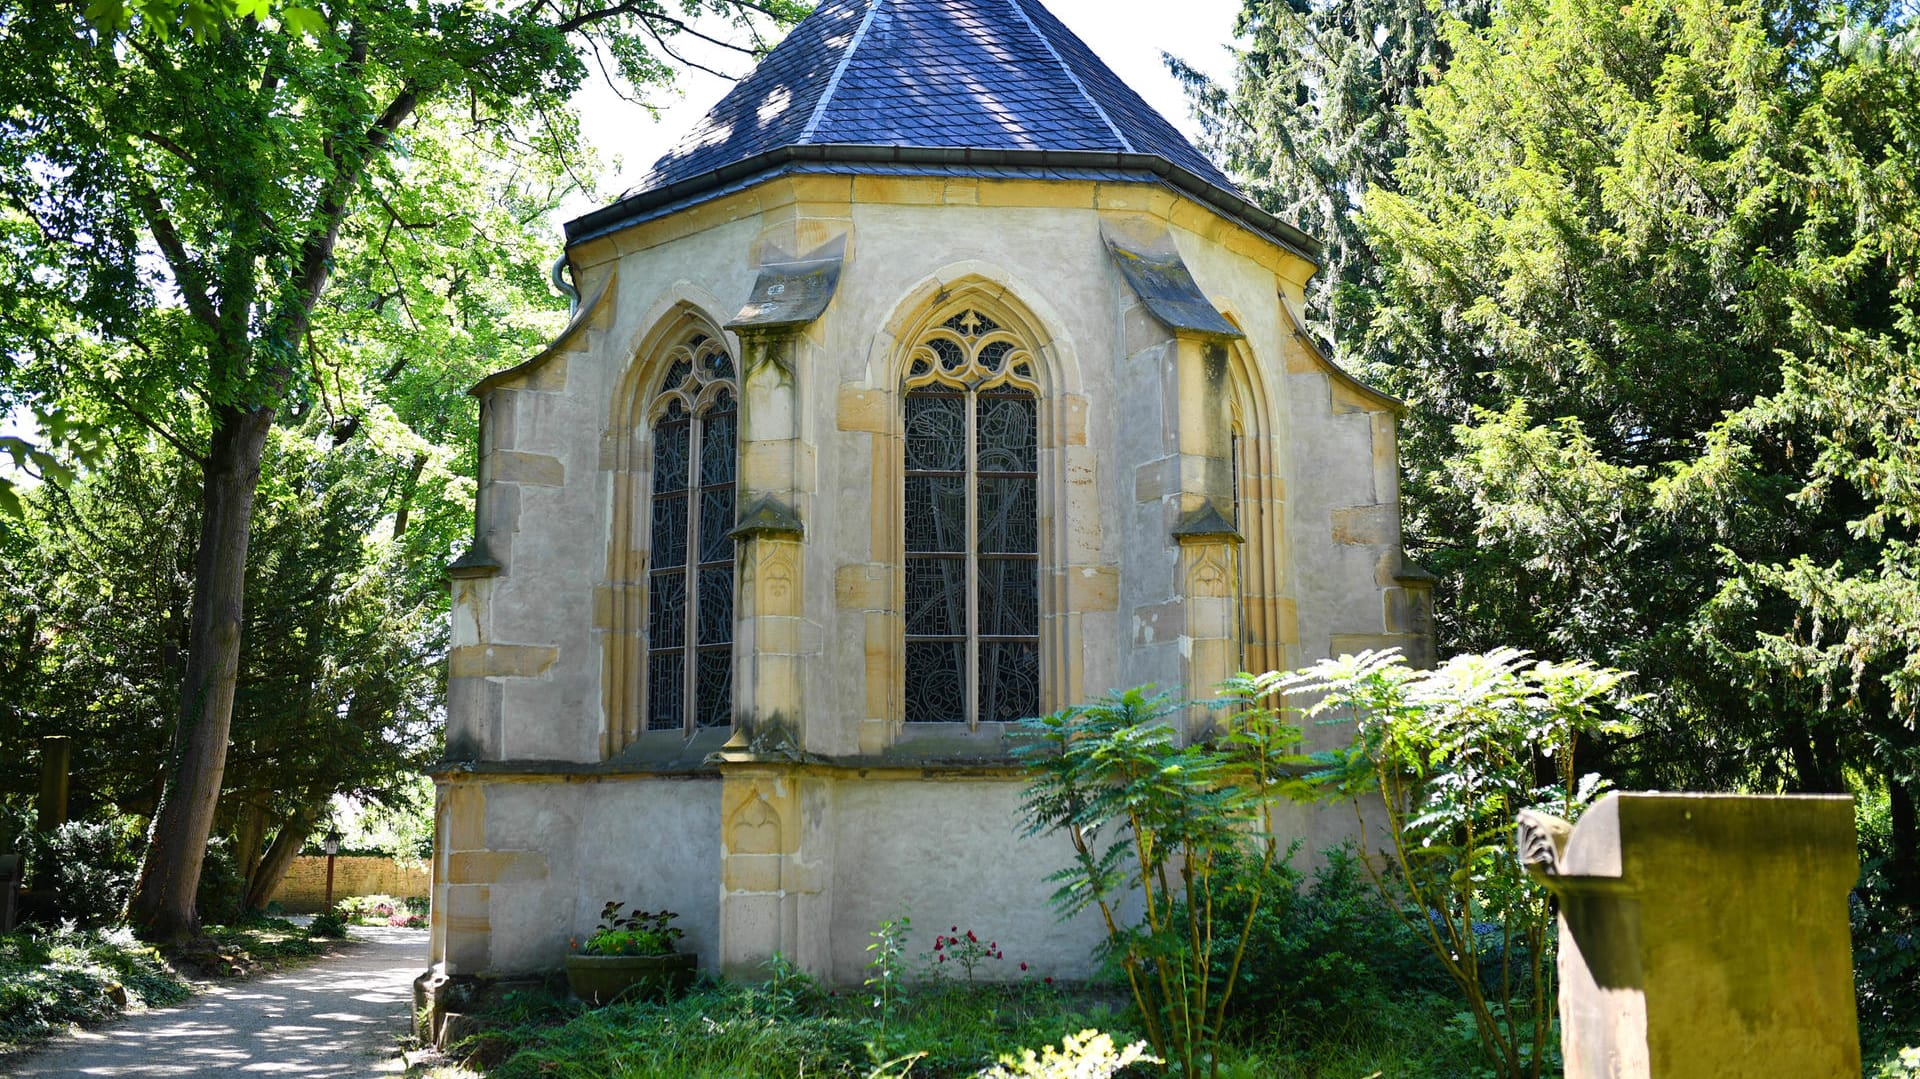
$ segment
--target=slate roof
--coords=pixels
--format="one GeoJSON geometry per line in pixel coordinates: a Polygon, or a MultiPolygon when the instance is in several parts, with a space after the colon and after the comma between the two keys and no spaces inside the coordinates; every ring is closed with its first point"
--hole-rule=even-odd
{"type": "Polygon", "coordinates": [[[1013,170],[1063,178],[1120,178],[1168,183],[1315,259],[1319,244],[1253,205],[1224,174],[1095,56],[1091,50],[1036,0],[821,0],[820,4],[617,204],[568,224],[570,243],[609,232],[781,172],[905,171],[987,176],[1013,170]]]}

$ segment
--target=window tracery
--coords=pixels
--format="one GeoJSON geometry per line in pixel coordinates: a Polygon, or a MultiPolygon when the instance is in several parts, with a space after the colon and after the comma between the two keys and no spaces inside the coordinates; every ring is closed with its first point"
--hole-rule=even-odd
{"type": "Polygon", "coordinates": [[[1038,469],[1038,390],[1033,357],[1023,342],[985,315],[965,308],[930,330],[909,354],[904,398],[905,718],[908,722],[1006,722],[1038,713],[1040,703],[1038,469]]]}
{"type": "Polygon", "coordinates": [[[733,530],[737,490],[737,390],[734,363],[719,339],[697,333],[675,351],[652,407],[652,484],[645,694],[647,731],[660,731],[725,726],[731,722],[735,585],[733,530]]]}

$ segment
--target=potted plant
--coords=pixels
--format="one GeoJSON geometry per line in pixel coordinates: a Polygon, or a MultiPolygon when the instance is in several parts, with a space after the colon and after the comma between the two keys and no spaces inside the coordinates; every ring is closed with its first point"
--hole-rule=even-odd
{"type": "Polygon", "coordinates": [[[580,949],[567,956],[565,966],[570,991],[579,998],[597,1006],[632,997],[668,998],[684,991],[691,985],[697,970],[697,955],[675,951],[675,942],[685,934],[670,923],[679,916],[668,910],[653,912],[635,909],[628,913],[624,904],[609,900],[603,908],[598,926],[580,949]]]}

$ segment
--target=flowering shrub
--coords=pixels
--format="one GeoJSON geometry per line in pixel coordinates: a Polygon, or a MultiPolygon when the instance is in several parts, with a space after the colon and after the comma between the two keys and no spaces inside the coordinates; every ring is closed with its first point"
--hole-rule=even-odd
{"type": "MultiPolygon", "coordinates": [[[[950,929],[950,935],[937,935],[933,948],[933,955],[937,964],[944,964],[951,960],[963,970],[968,981],[972,981],[979,965],[987,960],[1003,960],[1004,956],[995,942],[982,943],[971,929],[962,932],[957,925],[950,929]]],[[[1021,970],[1026,970],[1026,963],[1021,963],[1021,970]]]]}
{"type": "MultiPolygon", "coordinates": [[[[403,900],[394,896],[377,894],[365,896],[352,896],[341,898],[336,904],[337,911],[352,924],[371,925],[398,925],[403,923],[392,920],[398,917],[403,920],[416,904],[415,900],[403,900]]],[[[425,913],[425,899],[418,901],[419,913],[425,913]]]]}
{"type": "Polygon", "coordinates": [[[391,914],[387,923],[390,927],[415,928],[428,928],[428,918],[424,915],[402,911],[391,914]]]}

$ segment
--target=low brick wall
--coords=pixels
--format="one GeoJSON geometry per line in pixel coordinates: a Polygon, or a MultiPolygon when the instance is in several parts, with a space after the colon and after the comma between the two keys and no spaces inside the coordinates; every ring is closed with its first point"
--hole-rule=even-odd
{"type": "MultiPolygon", "coordinates": [[[[353,896],[384,894],[401,898],[426,897],[429,893],[429,876],[424,866],[376,856],[337,856],[335,860],[333,896],[336,900],[353,896]]],[[[289,913],[310,913],[322,910],[326,893],[327,861],[326,856],[301,856],[294,859],[273,898],[289,913]]]]}

